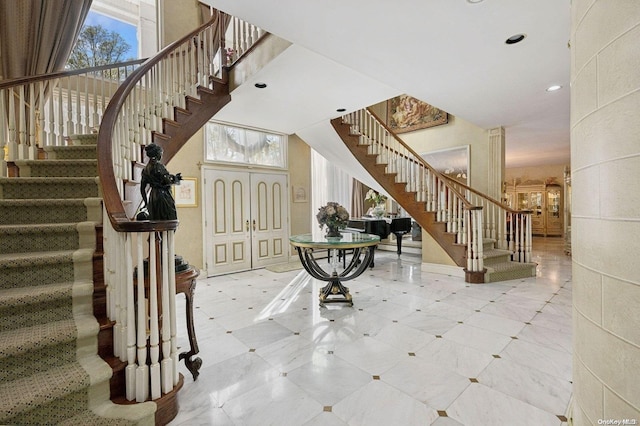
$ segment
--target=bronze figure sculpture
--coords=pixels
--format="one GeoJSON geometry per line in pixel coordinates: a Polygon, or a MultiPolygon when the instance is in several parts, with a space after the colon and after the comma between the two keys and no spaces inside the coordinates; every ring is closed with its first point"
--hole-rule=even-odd
{"type": "Polygon", "coordinates": [[[174,199],[171,192],[171,185],[175,184],[179,184],[182,178],[180,173],[173,175],[168,172],[164,165],[160,162],[163,152],[162,148],[158,145],[152,143],[144,147],[149,160],[142,172],[141,185],[141,193],[144,205],[148,212],[148,220],[177,220],[177,213],[174,199]],[[149,196],[147,198],[147,186],[150,186],[149,196]]]}

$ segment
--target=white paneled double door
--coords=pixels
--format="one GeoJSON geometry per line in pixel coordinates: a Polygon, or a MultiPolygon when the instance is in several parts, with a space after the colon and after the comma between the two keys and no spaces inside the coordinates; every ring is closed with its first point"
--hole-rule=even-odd
{"type": "Polygon", "coordinates": [[[288,205],[287,174],[267,173],[205,169],[205,250],[207,275],[210,276],[259,268],[278,263],[286,262],[288,257],[288,205]]]}

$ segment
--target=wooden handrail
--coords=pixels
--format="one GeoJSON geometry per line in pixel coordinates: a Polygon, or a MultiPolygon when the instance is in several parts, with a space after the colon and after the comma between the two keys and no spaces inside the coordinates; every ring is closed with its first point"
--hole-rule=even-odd
{"type": "MultiPolygon", "coordinates": [[[[366,109],[386,131],[410,153],[417,159],[417,162],[419,164],[426,168],[437,177],[443,178],[442,174],[436,170],[430,165],[418,154],[410,147],[401,140],[375,113],[371,108],[367,107],[366,109]]],[[[461,199],[465,209],[471,209],[477,207],[470,202],[455,188],[446,180],[442,179],[446,187],[461,199]]],[[[396,154],[401,155],[411,161],[416,162],[412,158],[408,157],[403,154],[393,150],[396,154]]]]}
{"type": "Polygon", "coordinates": [[[147,228],[155,226],[173,230],[177,229],[178,221],[157,222],[149,222],[143,223],[130,220],[127,216],[124,205],[119,192],[113,168],[113,155],[111,141],[118,116],[128,96],[147,73],[162,60],[173,52],[177,48],[197,35],[216,21],[218,15],[213,15],[210,20],[181,38],[168,45],[153,57],[147,60],[138,68],[119,86],[107,108],[103,117],[98,135],[98,170],[103,192],[103,203],[113,228],[118,232],[142,232],[147,228]]]}
{"type": "Polygon", "coordinates": [[[143,63],[148,59],[140,59],[118,63],[111,64],[87,68],[81,69],[61,71],[47,74],[42,74],[34,76],[29,76],[0,81],[0,90],[16,86],[50,80],[78,75],[95,73],[96,72],[116,68],[122,68],[130,66],[135,66],[143,63]]]}
{"type": "MultiPolygon", "coordinates": [[[[517,210],[513,209],[501,202],[477,190],[446,175],[439,173],[434,169],[419,155],[410,147],[403,142],[375,113],[371,108],[367,108],[370,114],[375,117],[378,122],[398,141],[414,156],[433,173],[442,177],[446,180],[451,182],[464,188],[464,189],[474,193],[496,205],[498,205],[510,213],[525,213],[529,210],[517,210]]],[[[405,155],[394,150],[396,154],[406,157],[410,161],[414,161],[410,158],[405,156],[405,155]]]]}

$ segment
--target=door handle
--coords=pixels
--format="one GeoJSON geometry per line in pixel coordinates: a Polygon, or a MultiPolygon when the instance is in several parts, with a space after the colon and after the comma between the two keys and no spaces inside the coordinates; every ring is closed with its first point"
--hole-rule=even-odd
{"type": "Polygon", "coordinates": [[[250,229],[249,220],[246,220],[246,231],[248,232],[250,229]]]}
{"type": "Polygon", "coordinates": [[[255,219],[252,221],[253,225],[253,231],[257,230],[256,229],[256,223],[255,219]]]}

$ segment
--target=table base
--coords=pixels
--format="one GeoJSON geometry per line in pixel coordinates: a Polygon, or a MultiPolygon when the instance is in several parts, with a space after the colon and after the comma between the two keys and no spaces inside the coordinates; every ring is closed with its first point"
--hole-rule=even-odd
{"type": "Polygon", "coordinates": [[[353,306],[352,296],[349,292],[349,288],[343,285],[340,281],[338,276],[335,272],[326,286],[320,289],[319,296],[320,306],[330,303],[347,303],[351,306],[353,306]]]}

